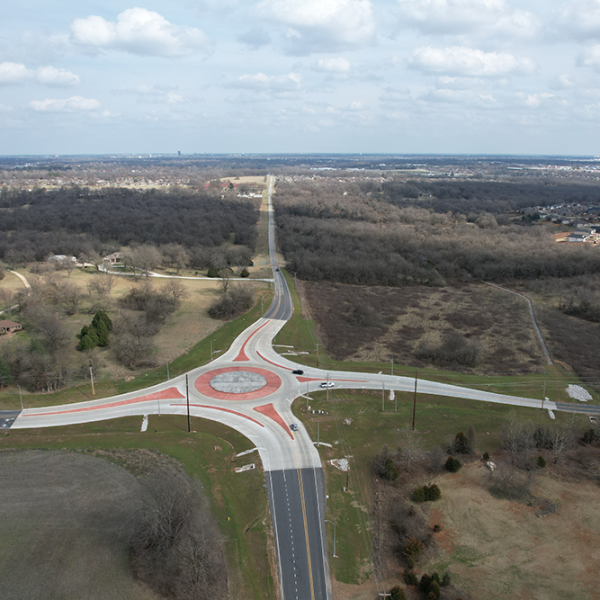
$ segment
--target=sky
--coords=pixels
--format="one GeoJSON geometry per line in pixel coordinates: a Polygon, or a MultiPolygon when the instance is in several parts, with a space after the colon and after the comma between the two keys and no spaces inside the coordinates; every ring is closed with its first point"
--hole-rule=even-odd
{"type": "Polygon", "coordinates": [[[4,3],[0,25],[0,155],[30,154],[189,153],[278,153],[345,152],[384,153],[600,155],[600,0],[283,0],[146,0],[126,1],[10,0],[4,3]]]}

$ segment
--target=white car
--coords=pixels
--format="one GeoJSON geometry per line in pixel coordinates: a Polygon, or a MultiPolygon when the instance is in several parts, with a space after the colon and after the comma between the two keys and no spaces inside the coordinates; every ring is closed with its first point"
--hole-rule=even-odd
{"type": "Polygon", "coordinates": [[[320,385],[321,388],[331,388],[335,386],[334,382],[322,382],[320,385]]]}

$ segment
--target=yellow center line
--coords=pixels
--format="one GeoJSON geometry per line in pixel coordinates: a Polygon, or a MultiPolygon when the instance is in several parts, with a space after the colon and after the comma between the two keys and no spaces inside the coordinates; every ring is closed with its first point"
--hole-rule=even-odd
{"type": "Polygon", "coordinates": [[[299,489],[302,509],[305,533],[307,555],[309,576],[311,596],[311,600],[315,600],[313,576],[312,572],[310,546],[305,502],[301,470],[298,466],[298,458],[296,448],[294,448],[294,454],[295,458],[299,484],[299,489]]]}

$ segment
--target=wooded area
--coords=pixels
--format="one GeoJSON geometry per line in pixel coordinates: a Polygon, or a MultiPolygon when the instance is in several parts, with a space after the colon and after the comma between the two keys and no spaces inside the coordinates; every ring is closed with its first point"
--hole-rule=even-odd
{"type": "Polygon", "coordinates": [[[190,191],[175,187],[168,190],[149,189],[144,191],[121,188],[90,189],[73,186],[56,190],[4,191],[0,197],[0,257],[11,263],[24,263],[43,260],[48,254],[62,254],[76,256],[83,254],[112,252],[122,246],[145,244],[183,244],[193,257],[207,248],[214,248],[228,242],[253,249],[256,242],[256,226],[260,199],[239,198],[233,194],[222,197],[209,191],[204,192],[190,191]]]}
{"type": "Polygon", "coordinates": [[[334,181],[315,183],[308,180],[279,183],[276,200],[279,245],[286,257],[288,269],[304,279],[312,281],[325,280],[350,284],[395,286],[416,285],[443,286],[447,280],[469,277],[497,282],[552,277],[574,277],[598,272],[600,268],[600,252],[586,244],[556,244],[550,230],[511,221],[504,211],[542,203],[546,204],[578,198],[596,200],[600,195],[600,188],[588,186],[552,186],[481,182],[421,182],[378,184],[369,181],[361,184],[334,181]],[[441,197],[422,196],[429,189],[441,197]]]}

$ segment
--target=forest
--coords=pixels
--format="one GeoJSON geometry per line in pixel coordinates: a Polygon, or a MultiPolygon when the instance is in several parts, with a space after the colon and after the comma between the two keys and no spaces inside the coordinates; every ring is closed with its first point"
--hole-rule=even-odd
{"type": "Polygon", "coordinates": [[[72,186],[54,190],[41,189],[30,191],[6,190],[0,197],[0,257],[11,263],[24,263],[43,260],[48,254],[61,254],[77,256],[93,251],[107,253],[128,245],[177,243],[185,246],[193,254],[195,248],[213,248],[230,241],[253,249],[256,242],[256,225],[260,201],[228,195],[223,198],[209,191],[203,192],[185,190],[180,188],[165,190],[134,190],[122,188],[89,189],[72,186]]]}
{"type": "Polygon", "coordinates": [[[507,211],[540,203],[572,202],[577,198],[595,201],[600,195],[600,189],[589,186],[547,186],[553,192],[546,194],[546,186],[515,185],[513,196],[509,183],[423,182],[379,185],[373,182],[358,183],[297,181],[278,185],[276,208],[279,231],[278,239],[290,270],[303,279],[311,281],[325,280],[350,284],[395,286],[412,285],[444,285],[447,280],[470,278],[500,282],[557,277],[572,277],[597,273],[600,269],[600,252],[588,245],[556,244],[551,231],[544,227],[534,227],[509,217],[507,211]],[[440,196],[421,196],[428,188],[440,196]]]}

